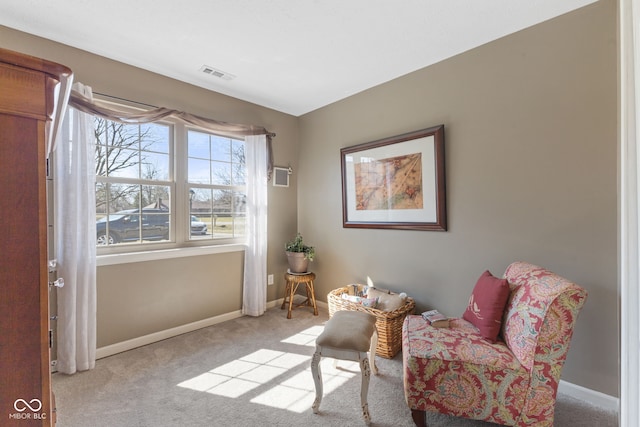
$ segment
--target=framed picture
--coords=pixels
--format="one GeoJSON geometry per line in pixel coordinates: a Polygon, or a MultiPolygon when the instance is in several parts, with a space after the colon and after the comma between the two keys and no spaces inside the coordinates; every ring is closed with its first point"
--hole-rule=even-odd
{"type": "Polygon", "coordinates": [[[343,228],[370,228],[447,231],[446,212],[444,138],[444,124],[433,127],[341,149],[342,190],[343,202],[343,228]]]}

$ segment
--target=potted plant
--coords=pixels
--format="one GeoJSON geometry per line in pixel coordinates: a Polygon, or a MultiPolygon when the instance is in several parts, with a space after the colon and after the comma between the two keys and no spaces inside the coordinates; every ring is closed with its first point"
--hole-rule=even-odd
{"type": "Polygon", "coordinates": [[[285,249],[288,259],[290,273],[307,273],[308,262],[313,260],[315,256],[315,247],[307,245],[303,242],[303,238],[301,234],[297,233],[294,239],[286,243],[285,249]]]}

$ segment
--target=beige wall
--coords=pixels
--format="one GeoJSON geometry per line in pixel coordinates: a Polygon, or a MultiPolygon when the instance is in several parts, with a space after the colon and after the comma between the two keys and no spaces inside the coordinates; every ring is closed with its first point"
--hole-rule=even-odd
{"type": "MultiPolygon", "coordinates": [[[[283,246],[299,227],[308,242],[317,246],[317,260],[311,265],[317,274],[317,297],[325,302],[329,290],[370,276],[377,284],[410,294],[422,309],[435,307],[450,315],[461,315],[476,279],[485,268],[500,275],[512,260],[525,260],[542,265],[583,285],[591,294],[579,320],[563,375],[564,380],[611,395],[618,396],[618,354],[616,224],[616,88],[615,1],[607,0],[489,44],[297,118],[208,91],[0,26],[1,46],[65,64],[75,70],[76,80],[92,86],[95,91],[145,103],[175,108],[221,120],[261,125],[277,133],[274,146],[276,165],[294,167],[290,188],[269,187],[269,233],[268,272],[276,275],[276,285],[268,287],[268,301],[283,296],[282,272],[286,269],[283,246]],[[339,148],[444,123],[445,127],[449,232],[424,232],[342,228],[339,148]]],[[[98,343],[99,347],[240,309],[242,253],[227,254],[100,267],[98,271],[98,343]]]]}
{"type": "Polygon", "coordinates": [[[615,1],[608,0],[593,5],[478,48],[305,115],[300,119],[299,229],[316,248],[317,295],[324,300],[331,289],[371,277],[378,285],[407,293],[417,300],[418,309],[437,308],[449,315],[461,315],[477,278],[486,269],[501,275],[511,261],[524,260],[544,266],[584,286],[590,297],[579,319],[562,378],[570,382],[611,395],[618,396],[617,246],[616,129],[616,30],[615,1]],[[353,229],[342,228],[340,148],[441,124],[445,125],[446,176],[449,232],[438,232],[353,229]]]}
{"type": "Polygon", "coordinates": [[[168,261],[157,261],[103,266],[98,269],[98,311],[97,315],[98,335],[97,347],[101,348],[107,345],[198,321],[216,315],[233,312],[240,308],[242,302],[243,252],[178,258],[168,261]]]}
{"type": "MultiPolygon", "coordinates": [[[[236,311],[241,309],[243,252],[99,267],[97,272],[98,302],[98,348],[185,324],[236,311]]],[[[274,140],[274,157],[276,165],[290,165],[297,170],[298,142],[298,118],[199,88],[79,50],[0,26],[0,40],[3,47],[64,64],[74,71],[76,81],[89,85],[97,92],[143,103],[182,110],[218,120],[263,126],[278,135],[274,140]]],[[[286,260],[283,251],[286,240],[296,232],[297,210],[296,182],[293,178],[291,188],[269,186],[269,223],[268,272],[276,275],[275,285],[268,287],[268,301],[279,299],[285,291],[282,274],[286,269],[286,260]]]]}

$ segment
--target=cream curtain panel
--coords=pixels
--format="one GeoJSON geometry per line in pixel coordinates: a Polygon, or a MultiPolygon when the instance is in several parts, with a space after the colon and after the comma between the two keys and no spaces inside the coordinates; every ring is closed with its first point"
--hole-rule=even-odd
{"type": "Polygon", "coordinates": [[[246,137],[247,194],[246,221],[246,229],[247,239],[244,262],[243,302],[242,309],[243,314],[253,316],[261,316],[266,311],[267,293],[267,212],[268,205],[267,200],[267,181],[263,178],[266,174],[267,145],[264,135],[246,137]]]}
{"type": "MultiPolygon", "coordinates": [[[[58,343],[57,356],[59,372],[69,374],[94,368],[96,349],[96,257],[95,208],[95,139],[93,117],[77,110],[70,110],[66,115],[55,145],[53,174],[55,251],[58,264],[57,273],[65,282],[64,287],[57,289],[58,325],[57,339],[58,343]]],[[[84,92],[87,97],[91,97],[91,88],[76,82],[73,88],[84,92]]]]}

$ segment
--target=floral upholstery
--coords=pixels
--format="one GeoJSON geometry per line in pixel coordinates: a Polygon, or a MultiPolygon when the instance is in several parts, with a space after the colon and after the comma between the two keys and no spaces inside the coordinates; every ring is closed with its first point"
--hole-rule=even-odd
{"type": "Polygon", "coordinates": [[[477,328],[462,318],[453,318],[449,328],[433,328],[418,315],[407,316],[404,322],[402,336],[405,398],[412,411],[429,411],[513,426],[552,426],[557,388],[577,316],[587,297],[586,291],[577,285],[545,269],[523,262],[515,262],[508,267],[504,276],[508,281],[511,290],[505,311],[501,335],[496,343],[490,343],[482,337],[477,328]]]}

